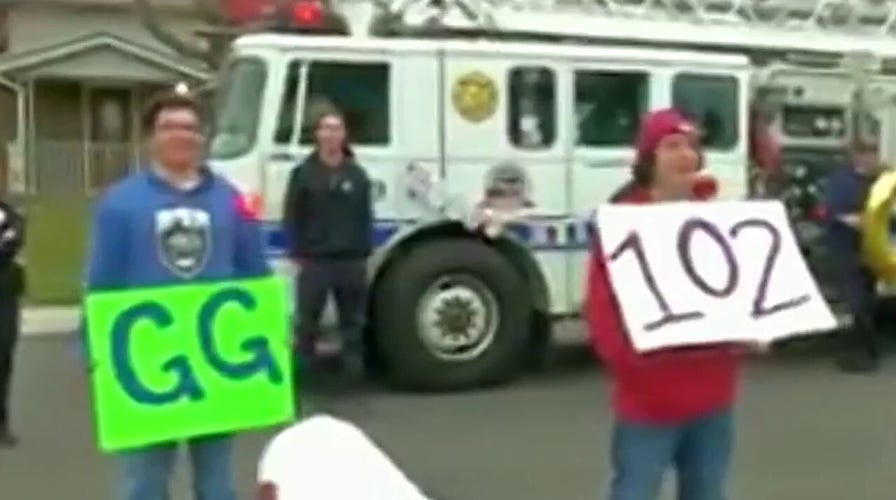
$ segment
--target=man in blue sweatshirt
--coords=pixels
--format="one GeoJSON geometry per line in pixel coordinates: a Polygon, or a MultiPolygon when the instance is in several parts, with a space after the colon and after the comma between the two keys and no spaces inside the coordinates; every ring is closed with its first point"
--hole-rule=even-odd
{"type": "MultiPolygon", "coordinates": [[[[145,170],[132,175],[110,188],[96,206],[92,239],[87,269],[88,291],[117,290],[203,281],[214,281],[265,276],[271,272],[264,257],[260,223],[233,186],[202,165],[202,142],[199,104],[190,96],[177,93],[164,93],[151,102],[143,116],[143,130],[147,131],[151,162],[145,170]]],[[[120,500],[165,500],[169,498],[168,485],[177,453],[178,442],[126,451],[120,455],[120,500]]],[[[231,480],[231,436],[210,436],[187,442],[193,467],[195,500],[237,500],[231,480]]]]}

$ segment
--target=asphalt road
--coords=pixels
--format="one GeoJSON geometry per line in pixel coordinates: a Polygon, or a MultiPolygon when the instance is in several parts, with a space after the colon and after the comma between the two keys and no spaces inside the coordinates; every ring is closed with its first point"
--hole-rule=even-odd
{"type": "MultiPolygon", "coordinates": [[[[356,421],[372,435],[426,491],[438,500],[597,500],[609,471],[606,461],[609,423],[607,379],[593,364],[584,348],[563,348],[548,371],[530,376],[509,387],[473,393],[433,396],[391,394],[376,389],[361,401],[327,393],[312,396],[311,406],[335,412],[356,421]]],[[[827,356],[806,353],[750,362],[739,410],[739,441],[731,494],[733,500],[892,500],[896,494],[896,394],[896,355],[875,376],[846,376],[835,372],[827,356]]],[[[89,397],[85,381],[64,338],[41,338],[24,341],[20,351],[14,414],[23,444],[13,451],[0,451],[0,498],[7,500],[108,499],[114,469],[111,461],[94,450],[89,397]]],[[[255,464],[268,435],[258,433],[239,438],[237,464],[240,498],[251,499],[255,464]]],[[[187,499],[187,477],[182,468],[175,484],[175,500],[187,499]]]]}

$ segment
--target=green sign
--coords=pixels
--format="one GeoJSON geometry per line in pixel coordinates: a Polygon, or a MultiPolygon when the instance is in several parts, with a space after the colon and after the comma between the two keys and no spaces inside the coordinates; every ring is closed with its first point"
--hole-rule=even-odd
{"type": "Polygon", "coordinates": [[[87,298],[88,337],[93,366],[92,378],[99,445],[103,451],[115,451],[164,442],[275,425],[292,420],[295,413],[291,363],[289,311],[285,284],[280,278],[269,278],[110,292],[92,293],[87,298]]]}

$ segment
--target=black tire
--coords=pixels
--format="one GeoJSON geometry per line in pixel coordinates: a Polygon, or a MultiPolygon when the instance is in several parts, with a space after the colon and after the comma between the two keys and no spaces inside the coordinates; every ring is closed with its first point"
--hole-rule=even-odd
{"type": "MultiPolygon", "coordinates": [[[[404,389],[438,391],[463,389],[506,382],[518,373],[526,357],[530,332],[531,303],[525,282],[509,262],[496,250],[474,239],[453,238],[428,242],[402,256],[386,273],[376,288],[374,299],[374,322],[379,353],[385,363],[388,380],[394,385],[404,389]],[[450,280],[452,276],[473,277],[491,293],[495,307],[490,308],[497,324],[490,344],[477,356],[467,360],[445,360],[436,355],[418,331],[417,320],[418,307],[428,289],[440,280],[450,280]]],[[[481,298],[488,294],[477,294],[481,298]]]]}

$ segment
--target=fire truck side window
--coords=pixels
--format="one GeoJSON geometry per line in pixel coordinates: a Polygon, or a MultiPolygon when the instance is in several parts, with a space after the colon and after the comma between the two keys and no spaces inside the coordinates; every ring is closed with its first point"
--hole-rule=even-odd
{"type": "MultiPolygon", "coordinates": [[[[313,133],[311,121],[316,110],[324,103],[332,104],[344,114],[351,143],[363,145],[385,145],[390,143],[390,73],[388,63],[326,63],[312,62],[309,69],[300,144],[309,144],[313,142],[313,133]]],[[[295,95],[299,77],[299,62],[293,62],[288,69],[274,141],[280,144],[288,142],[293,133],[293,118],[295,111],[295,95]]]]}
{"type": "Polygon", "coordinates": [[[555,74],[547,67],[516,67],[509,72],[508,79],[509,98],[507,127],[509,140],[518,148],[530,150],[551,148],[556,138],[556,89],[555,74]]]}
{"type": "Polygon", "coordinates": [[[614,72],[581,70],[574,73],[574,103],[578,127],[577,146],[596,147],[615,147],[633,144],[641,116],[647,109],[649,76],[642,72],[614,72]]]}
{"type": "Polygon", "coordinates": [[[229,65],[224,76],[221,80],[221,86],[217,98],[218,111],[215,115],[212,134],[209,146],[209,155],[214,158],[229,159],[248,153],[255,145],[261,109],[261,101],[267,78],[267,70],[263,61],[253,58],[238,58],[229,65]]]}
{"type": "Polygon", "coordinates": [[[673,84],[673,104],[685,113],[702,129],[704,146],[711,149],[727,150],[737,146],[739,129],[739,107],[738,80],[732,76],[726,76],[686,73],[676,75],[673,84]]]}
{"type": "Polygon", "coordinates": [[[292,136],[294,127],[294,118],[295,112],[297,88],[299,84],[300,66],[300,62],[294,61],[287,66],[287,75],[284,84],[277,124],[274,134],[274,142],[277,144],[287,144],[292,136]]]}

